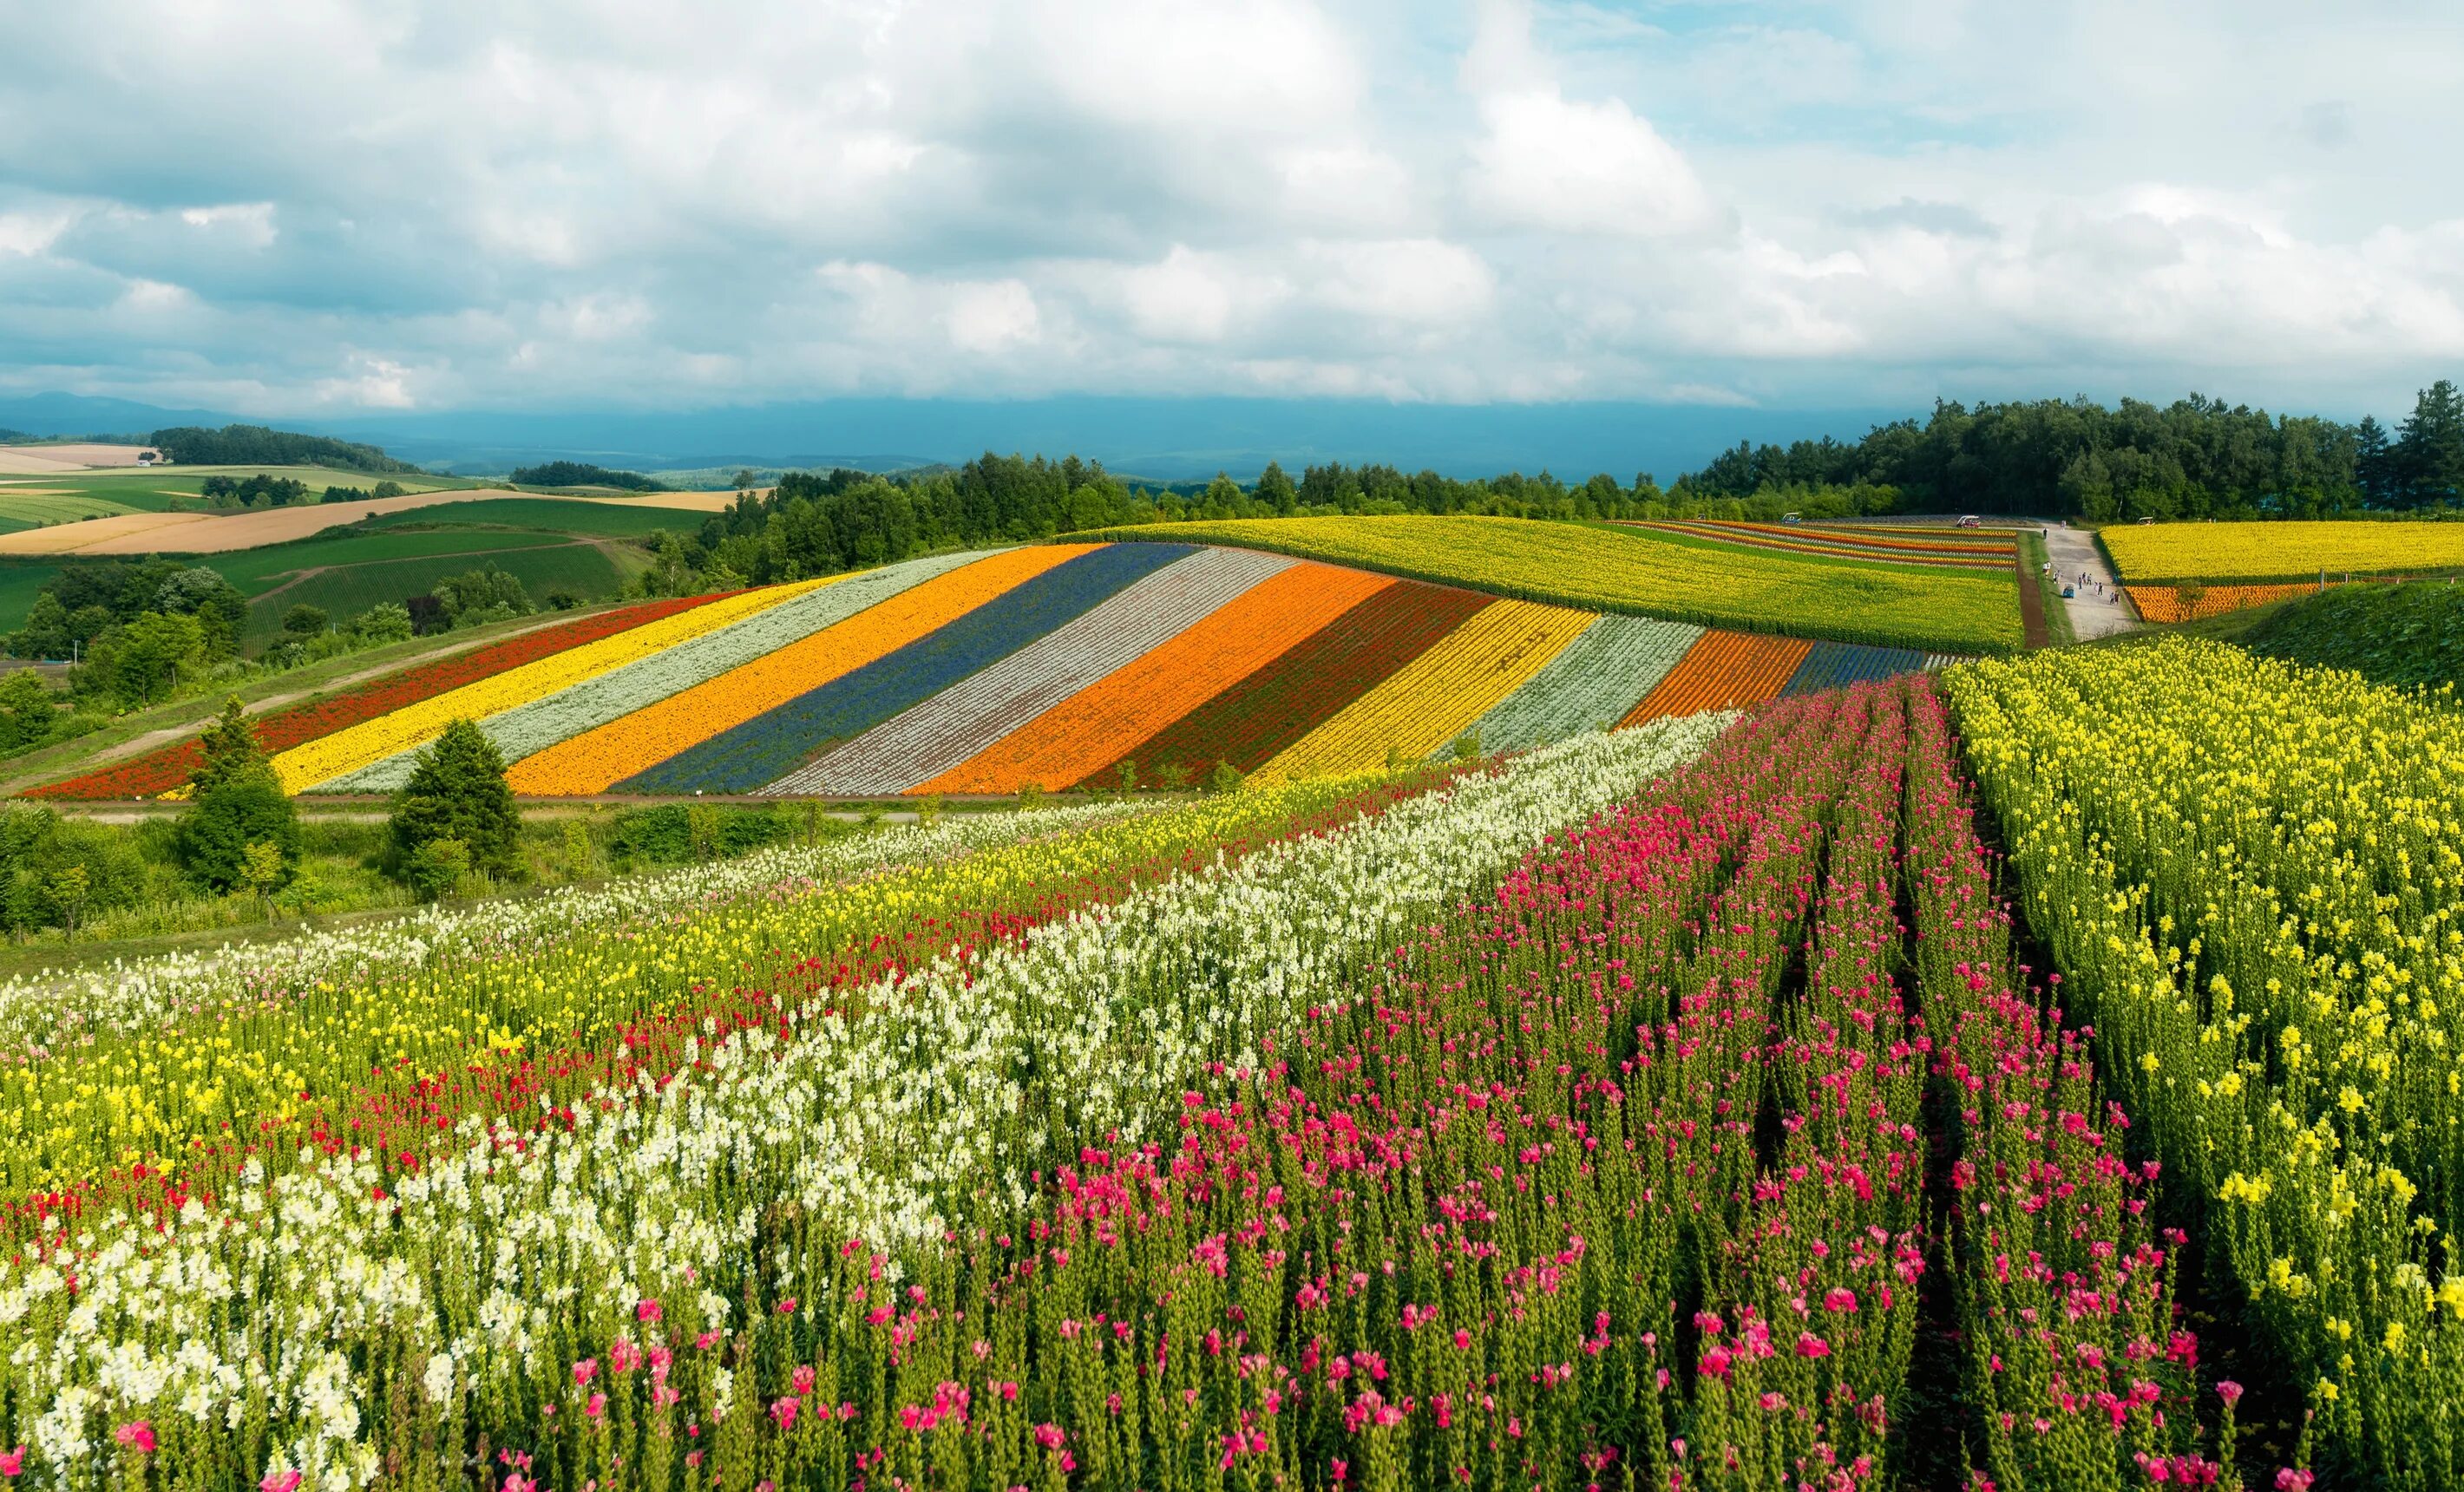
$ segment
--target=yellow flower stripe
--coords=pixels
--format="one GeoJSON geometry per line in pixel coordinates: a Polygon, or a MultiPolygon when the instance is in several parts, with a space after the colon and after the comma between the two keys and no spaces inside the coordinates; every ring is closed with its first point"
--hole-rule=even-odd
{"type": "Polygon", "coordinates": [[[433,738],[454,718],[479,719],[532,701],[760,612],[839,579],[835,577],[759,589],[713,603],[508,670],[281,753],[272,760],[285,791],[295,793],[362,768],[433,738]]]}
{"type": "Polygon", "coordinates": [[[2464,567],[2464,527],[2451,524],[2394,521],[2251,521],[2119,525],[2103,529],[2101,536],[2126,583],[2141,584],[2199,581],[2214,582],[2315,581],[2322,570],[2333,580],[2344,574],[2430,572],[2464,567]]]}
{"type": "Polygon", "coordinates": [[[1493,706],[1519,688],[1593,623],[1594,612],[1505,599],[1486,607],[1258,770],[1261,780],[1327,776],[1376,766],[1393,751],[1406,761],[1419,760],[1467,729],[1493,706]]]}

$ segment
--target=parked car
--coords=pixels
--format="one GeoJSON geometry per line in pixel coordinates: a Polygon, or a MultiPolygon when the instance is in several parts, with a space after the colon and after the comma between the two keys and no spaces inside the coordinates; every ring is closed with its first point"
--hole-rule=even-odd
{"type": "Polygon", "coordinates": [[[1960,517],[1957,521],[1957,527],[1964,529],[1973,529],[1981,527],[1981,520],[1977,515],[1968,515],[1960,517]]]}

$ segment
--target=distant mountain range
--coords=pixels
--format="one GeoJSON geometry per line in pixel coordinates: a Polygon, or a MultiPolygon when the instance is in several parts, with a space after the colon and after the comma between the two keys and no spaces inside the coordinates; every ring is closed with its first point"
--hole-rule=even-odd
{"type": "Polygon", "coordinates": [[[321,417],[165,408],[121,399],[48,393],[0,399],[0,427],[40,434],[142,434],[164,427],[245,422],[372,443],[400,458],[456,474],[490,475],[546,461],[570,460],[642,472],[749,467],[895,471],[967,460],[987,450],[1094,458],[1117,472],[1165,481],[1202,479],[1221,470],[1248,481],[1271,459],[1293,471],[1321,462],[1381,463],[1465,477],[1547,469],[1570,480],[1605,471],[1624,483],[1648,471],[1664,483],[1743,440],[1781,441],[1830,434],[1851,439],[1901,410],[1790,410],[1606,403],[1441,406],[1332,400],[1061,398],[1011,402],[866,398],[693,410],[434,411],[321,417]]]}

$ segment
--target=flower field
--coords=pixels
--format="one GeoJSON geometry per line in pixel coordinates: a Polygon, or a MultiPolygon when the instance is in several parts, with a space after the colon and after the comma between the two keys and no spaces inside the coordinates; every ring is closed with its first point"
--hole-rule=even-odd
{"type": "Polygon", "coordinates": [[[1257,548],[1548,603],[1800,637],[1964,654],[2016,651],[2023,643],[2014,563],[1991,570],[1836,562],[1836,559],[1661,534],[1631,525],[1544,522],[1483,516],[1375,516],[1204,521],[1104,531],[1084,537],[1128,541],[1220,543],[1257,548]]]}
{"type": "Polygon", "coordinates": [[[2165,1168],[2171,1206],[2197,1222],[2222,1297],[2235,1301],[2307,1408],[2321,1465],[2343,1484],[2432,1489],[2464,1480],[2464,728],[2439,701],[2365,684],[2358,675],[2276,664],[2221,645],[2170,639],[2155,647],[2061,653],[1954,671],[1947,682],[1987,800],[2002,817],[2024,911],[2066,975],[2065,999],[2093,1025],[2118,1093],[2165,1168]]]}
{"type": "Polygon", "coordinates": [[[1757,550],[1878,563],[1962,568],[1999,572],[2016,564],[2016,542],[2008,537],[1982,537],[1974,531],[1889,531],[1807,525],[1783,525],[1707,521],[1636,521],[1628,525],[1651,532],[1757,550]]]}
{"type": "MultiPolygon", "coordinates": [[[[734,794],[864,797],[1118,785],[1124,761],[1146,786],[1204,781],[1220,763],[1276,776],[1317,775],[1444,754],[1476,735],[1488,750],[1517,749],[1604,723],[1749,705],[1786,692],[1939,666],[1940,654],[1705,630],[1691,625],[1550,604],[1238,547],[1071,543],[937,556],[856,574],[615,611],[404,670],[327,701],[270,714],[258,727],[289,789],[320,793],[388,793],[406,782],[421,750],[454,717],[473,718],[509,762],[509,782],[520,795],[734,794]]],[[[53,797],[179,793],[198,752],[189,740],[38,790],[53,797]]]]}
{"type": "Polygon", "coordinates": [[[2173,584],[2192,581],[2216,584],[2317,581],[2320,576],[2442,573],[2464,568],[2464,527],[2434,522],[2309,521],[2296,523],[2253,521],[2121,525],[2101,529],[2100,536],[2126,585],[2173,584]]]}
{"type": "Polygon", "coordinates": [[[869,836],[752,867],[662,879],[609,916],[545,900],[481,928],[430,923],[200,982],[144,969],[79,992],[34,980],[0,995],[21,1037],[86,1028],[64,1014],[133,987],[91,1048],[46,1036],[11,1078],[50,1100],[116,1092],[10,1145],[26,1168],[94,1184],[16,1208],[0,1295],[0,1470],[46,1487],[2127,1487],[2218,1484],[2240,1389],[2210,1381],[2173,1299],[2182,1238],[2158,1219],[2159,1169],[2123,1154],[2137,1076],[2109,1103],[2095,1051],[2018,958],[1937,686],[1919,675],[1571,739],[1482,767],[1277,783],[1155,810],[1110,804],[869,836]],[[279,1033],[271,1012],[319,1029],[222,1123],[197,1108],[175,1177],[132,1175],[115,1116],[159,1107],[279,1033]]]}

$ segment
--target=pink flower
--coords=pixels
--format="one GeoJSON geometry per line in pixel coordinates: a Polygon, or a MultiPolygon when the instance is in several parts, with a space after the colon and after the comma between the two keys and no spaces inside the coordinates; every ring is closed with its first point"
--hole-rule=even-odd
{"type": "Polygon", "coordinates": [[[2227,1406],[2235,1405],[2244,1393],[2243,1387],[2235,1381],[2228,1379],[2219,1381],[2216,1386],[2216,1391],[2227,1406]]]}
{"type": "Polygon", "coordinates": [[[787,1298],[780,1302],[776,1307],[777,1313],[781,1315],[792,1314],[797,1310],[799,1303],[796,1298],[787,1298]]]}
{"type": "Polygon", "coordinates": [[[815,1371],[810,1365],[799,1365],[791,1374],[794,1391],[799,1396],[808,1394],[812,1392],[816,1377],[815,1371]]]}
{"type": "Polygon", "coordinates": [[[0,1476],[14,1478],[22,1473],[27,1447],[21,1443],[10,1452],[0,1453],[0,1476]]]}
{"type": "Polygon", "coordinates": [[[2275,1486],[2278,1492],[2307,1492],[2315,1480],[2314,1475],[2307,1470],[2299,1470],[2292,1468],[2283,1468],[2278,1471],[2275,1480],[2275,1486]]]}
{"type": "Polygon", "coordinates": [[[576,1387],[586,1387],[596,1373],[599,1366],[596,1358],[587,1358],[573,1363],[571,1370],[572,1378],[576,1387]]]}
{"type": "Polygon", "coordinates": [[[650,1299],[644,1299],[637,1304],[636,1312],[637,1321],[644,1323],[654,1323],[660,1321],[662,1316],[662,1308],[658,1301],[650,1299]]]}
{"type": "Polygon", "coordinates": [[[1702,1365],[1705,1371],[1716,1377],[1725,1378],[1728,1373],[1732,1359],[1728,1351],[1723,1348],[1713,1347],[1704,1354],[1702,1365]]]}
{"type": "Polygon", "coordinates": [[[1834,1287],[1825,1294],[1823,1303],[1826,1309],[1835,1313],[1854,1312],[1858,1307],[1858,1300],[1853,1291],[1845,1287],[1834,1287]]]}
{"type": "Polygon", "coordinates": [[[1047,1422],[1035,1427],[1034,1436],[1039,1444],[1048,1450],[1059,1450],[1066,1442],[1066,1433],[1057,1425],[1047,1422]]]}
{"type": "Polygon", "coordinates": [[[296,1492],[303,1479],[302,1473],[297,1469],[275,1473],[269,1473],[259,1481],[260,1492],[296,1492]]]}
{"type": "Polygon", "coordinates": [[[140,1420],[117,1427],[114,1433],[116,1440],[121,1445],[132,1449],[141,1454],[151,1454],[156,1448],[157,1441],[149,1421],[140,1420]]]}
{"type": "Polygon", "coordinates": [[[606,1395],[603,1393],[592,1393],[585,1405],[585,1415],[594,1420],[603,1417],[606,1407],[606,1395]]]}
{"type": "Polygon", "coordinates": [[[781,1397],[770,1406],[770,1414],[782,1433],[791,1431],[801,1406],[798,1397],[790,1395],[781,1397]]]}
{"type": "Polygon", "coordinates": [[[1830,1355],[1831,1348],[1825,1340],[1809,1332],[1800,1332],[1795,1347],[1797,1355],[1807,1358],[1820,1358],[1830,1355]]]}

